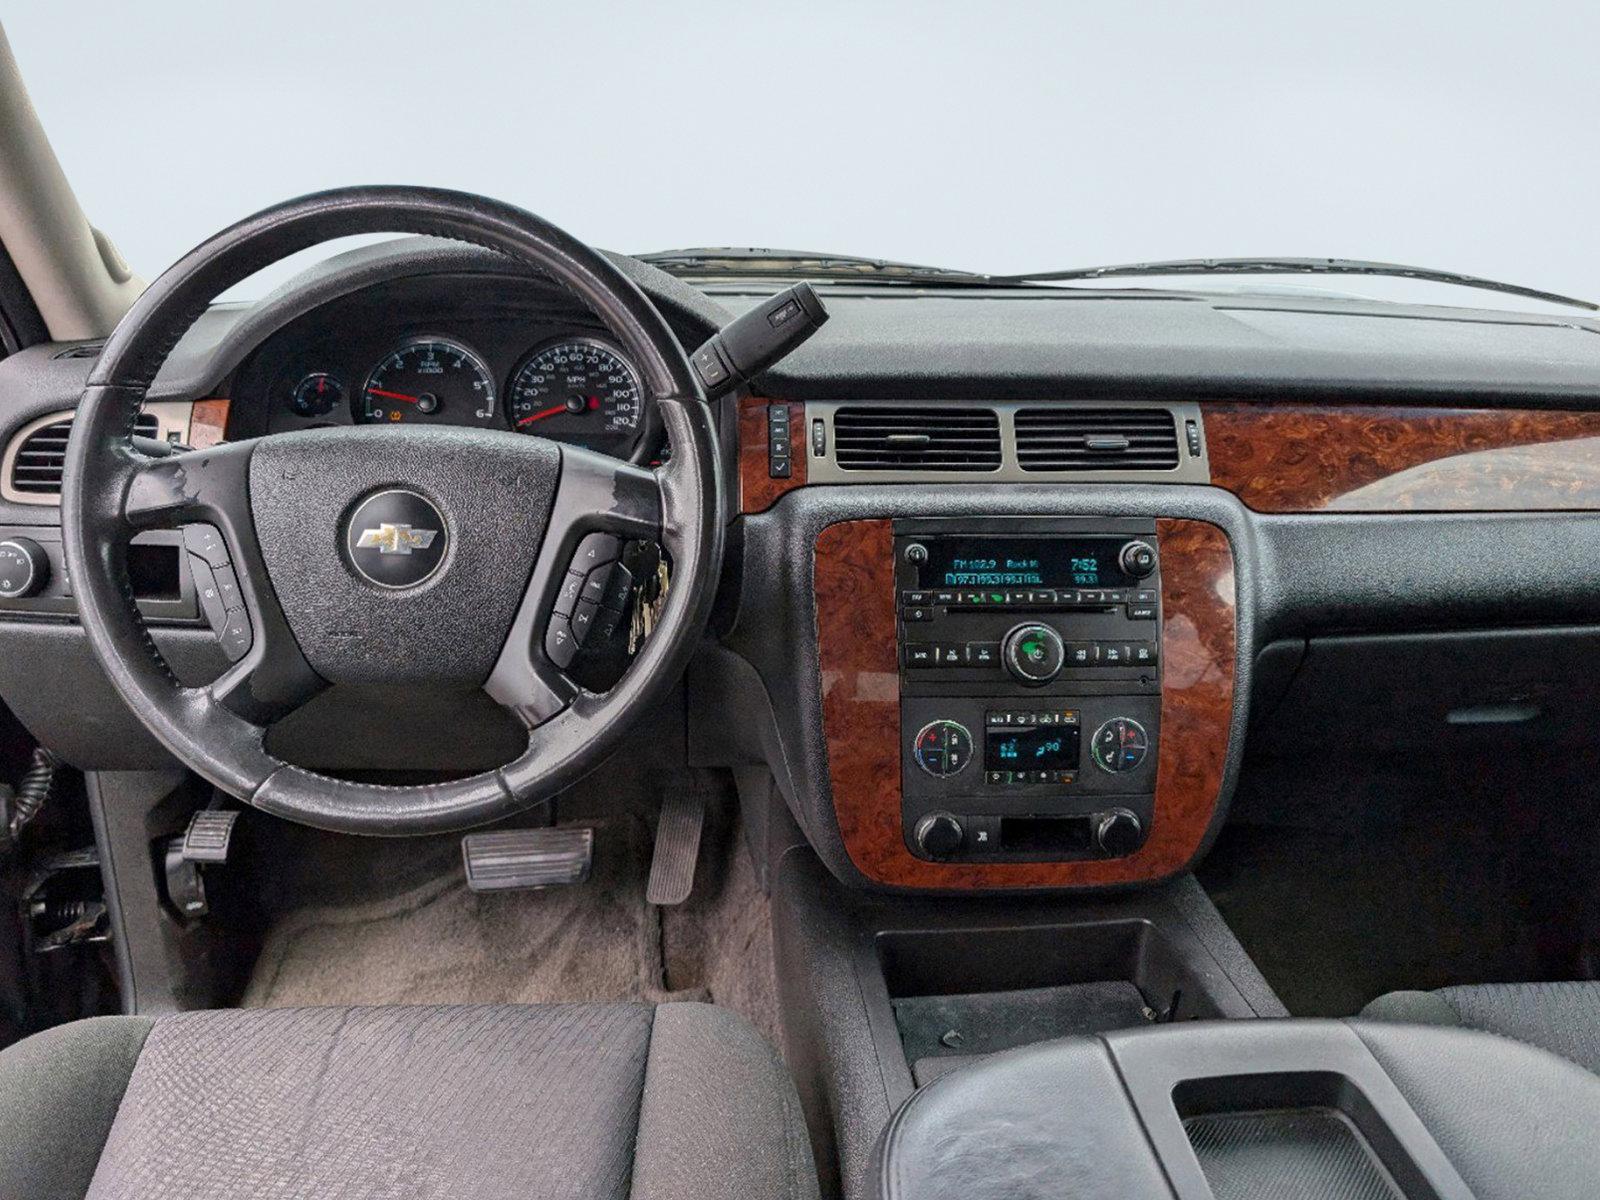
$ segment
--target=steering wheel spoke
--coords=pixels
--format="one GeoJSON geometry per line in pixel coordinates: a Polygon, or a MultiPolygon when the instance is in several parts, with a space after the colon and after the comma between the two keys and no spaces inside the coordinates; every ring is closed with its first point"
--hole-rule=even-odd
{"type": "Polygon", "coordinates": [[[563,446],[561,476],[541,551],[501,655],[484,689],[532,729],[564,710],[583,689],[571,672],[594,639],[612,637],[616,623],[624,617],[622,599],[613,590],[618,583],[627,587],[627,576],[618,577],[623,544],[632,540],[661,542],[664,504],[661,473],[576,447],[563,446]]]}

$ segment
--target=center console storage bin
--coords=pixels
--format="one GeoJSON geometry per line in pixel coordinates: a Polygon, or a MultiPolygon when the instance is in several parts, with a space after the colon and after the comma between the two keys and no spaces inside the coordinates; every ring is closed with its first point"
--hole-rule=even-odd
{"type": "Polygon", "coordinates": [[[1133,917],[1019,926],[882,931],[876,937],[877,952],[902,1045],[918,1086],[979,1056],[1055,1038],[1175,1021],[1246,1015],[1233,988],[1210,961],[1148,919],[1133,917]]]}

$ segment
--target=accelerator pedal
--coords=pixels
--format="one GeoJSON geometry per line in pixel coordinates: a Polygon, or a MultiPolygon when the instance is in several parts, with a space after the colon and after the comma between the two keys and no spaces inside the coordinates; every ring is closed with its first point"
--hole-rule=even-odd
{"type": "Polygon", "coordinates": [[[649,904],[659,906],[675,906],[687,900],[692,891],[707,803],[706,789],[691,775],[666,788],[658,822],[646,898],[649,904]]]}
{"type": "Polygon", "coordinates": [[[463,859],[469,888],[478,893],[526,889],[534,889],[585,882],[590,876],[593,854],[593,830],[589,828],[536,828],[469,834],[462,838],[463,859]]]}

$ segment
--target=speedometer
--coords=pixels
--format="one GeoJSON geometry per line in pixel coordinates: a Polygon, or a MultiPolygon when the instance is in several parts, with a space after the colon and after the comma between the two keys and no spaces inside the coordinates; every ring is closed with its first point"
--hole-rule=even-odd
{"type": "Polygon", "coordinates": [[[355,419],[375,423],[427,423],[487,426],[495,419],[495,380],[480,357],[461,343],[446,338],[420,337],[404,341],[372,369],[356,406],[355,419]]]}
{"type": "Polygon", "coordinates": [[[577,443],[611,454],[626,457],[638,435],[643,413],[643,391],[637,371],[618,350],[596,337],[566,338],[534,349],[512,377],[506,408],[512,425],[518,431],[577,443]]]}

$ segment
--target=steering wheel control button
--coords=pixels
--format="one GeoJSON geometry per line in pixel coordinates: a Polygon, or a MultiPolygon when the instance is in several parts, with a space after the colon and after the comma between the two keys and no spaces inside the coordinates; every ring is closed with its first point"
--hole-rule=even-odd
{"type": "Polygon", "coordinates": [[[183,536],[186,549],[193,555],[197,556],[212,566],[229,564],[230,560],[227,544],[217,528],[208,524],[190,524],[183,527],[183,536]]]}
{"type": "Polygon", "coordinates": [[[545,654],[553,664],[559,668],[564,669],[570,666],[577,656],[579,645],[567,616],[556,613],[552,618],[547,628],[545,642],[545,654]]]}
{"type": "Polygon", "coordinates": [[[16,537],[0,542],[0,599],[13,600],[36,596],[43,590],[49,578],[50,566],[48,556],[42,547],[30,538],[16,537]]]}
{"type": "Polygon", "coordinates": [[[224,652],[231,662],[237,662],[249,652],[253,643],[253,632],[247,612],[241,609],[226,613],[225,623],[219,635],[219,641],[224,652]]]}
{"type": "Polygon", "coordinates": [[[1031,686],[1038,686],[1049,682],[1059,674],[1066,661],[1066,649],[1058,633],[1051,626],[1037,623],[1029,623],[1013,627],[1003,643],[1002,657],[1006,667],[1015,678],[1031,686]]]}
{"type": "Polygon", "coordinates": [[[580,600],[570,618],[570,627],[576,642],[580,647],[587,642],[599,606],[591,600],[580,600]]]}
{"type": "Polygon", "coordinates": [[[972,757],[972,739],[969,730],[958,722],[944,718],[929,723],[918,732],[914,744],[914,755],[919,767],[937,778],[948,778],[965,769],[972,757]]]}
{"type": "Polygon", "coordinates": [[[570,615],[582,592],[585,582],[585,577],[581,572],[569,571],[564,578],[555,603],[555,612],[563,616],[570,615]]]}
{"type": "Polygon", "coordinates": [[[611,534],[596,532],[586,535],[580,543],[574,555],[570,569],[586,574],[593,568],[617,559],[620,548],[619,540],[611,534]]]}
{"type": "Polygon", "coordinates": [[[1138,721],[1125,717],[1117,717],[1107,721],[1098,728],[1091,741],[1091,754],[1097,766],[1108,773],[1123,773],[1135,770],[1144,762],[1149,748],[1148,734],[1138,721]]]}
{"type": "Polygon", "coordinates": [[[380,588],[401,589],[418,586],[435,575],[445,560],[449,539],[444,519],[436,507],[419,493],[404,489],[390,489],[370,496],[356,507],[346,522],[344,542],[349,563],[360,577],[380,588]]]}

